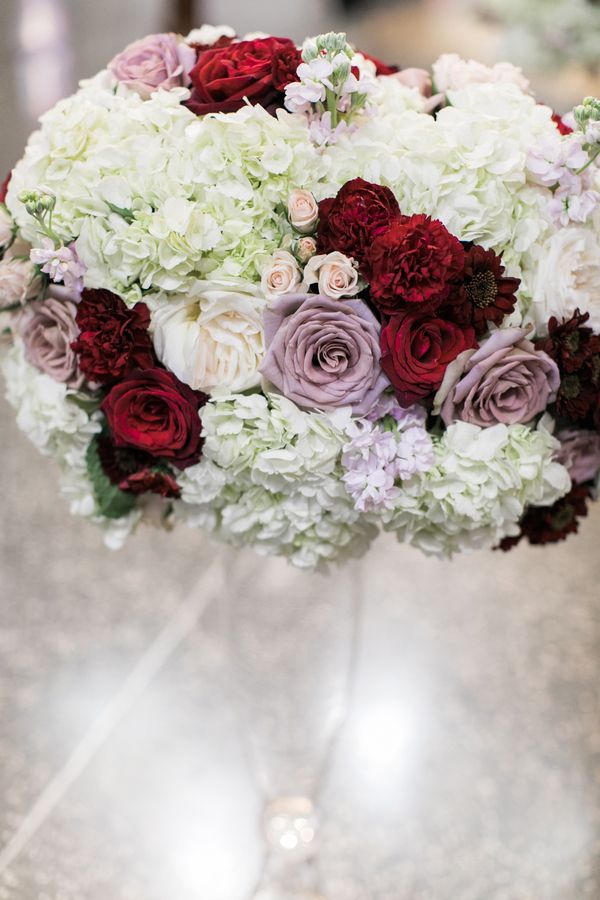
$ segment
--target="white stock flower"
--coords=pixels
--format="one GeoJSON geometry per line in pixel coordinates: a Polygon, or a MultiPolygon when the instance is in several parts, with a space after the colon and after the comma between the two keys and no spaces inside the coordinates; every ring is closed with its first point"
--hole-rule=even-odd
{"type": "Polygon", "coordinates": [[[318,282],[319,293],[334,299],[342,299],[346,297],[354,297],[361,289],[362,285],[359,279],[357,267],[353,260],[338,251],[334,251],[328,254],[313,256],[306,265],[303,276],[302,290],[318,282]]]}
{"type": "Polygon", "coordinates": [[[199,282],[190,294],[166,298],[151,298],[152,320],[151,329],[156,353],[161,362],[182,381],[194,389],[210,392],[218,388],[234,391],[244,390],[259,384],[258,368],[264,356],[264,338],[262,322],[262,310],[266,301],[258,299],[252,285],[223,285],[199,282]]]}
{"type": "Polygon", "coordinates": [[[284,294],[292,293],[298,290],[302,281],[302,275],[296,259],[288,250],[278,249],[264,266],[261,281],[262,289],[266,297],[274,299],[284,294]]]}
{"type": "Polygon", "coordinates": [[[534,302],[532,307],[539,333],[546,334],[549,317],[555,316],[559,319],[570,318],[577,309],[590,314],[589,325],[596,333],[600,333],[600,297],[597,290],[600,279],[600,243],[597,233],[587,228],[571,226],[557,230],[542,246],[534,282],[533,296],[534,302]]]}

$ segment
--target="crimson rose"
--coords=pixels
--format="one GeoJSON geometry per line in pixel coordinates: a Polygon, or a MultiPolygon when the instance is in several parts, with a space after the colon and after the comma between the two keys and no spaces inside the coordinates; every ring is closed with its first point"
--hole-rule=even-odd
{"type": "Polygon", "coordinates": [[[407,305],[415,304],[435,310],[448,296],[451,283],[457,280],[463,271],[465,262],[465,251],[460,241],[449,232],[441,222],[424,215],[412,215],[395,220],[386,231],[374,240],[368,255],[369,276],[372,300],[381,311],[390,314],[405,309],[407,305]]]}
{"type": "Polygon", "coordinates": [[[292,41],[286,38],[269,37],[255,40],[243,41],[209,49],[200,53],[197,63],[190,73],[193,86],[192,96],[186,104],[190,110],[199,115],[215,112],[234,112],[244,107],[246,97],[251,103],[273,108],[283,104],[283,92],[288,84],[297,79],[296,71],[302,61],[301,54],[292,41]]]}
{"type": "Polygon", "coordinates": [[[366,275],[365,264],[370,246],[375,238],[387,230],[392,222],[401,215],[398,203],[393,193],[389,188],[370,183],[361,178],[357,178],[346,183],[335,197],[324,200],[319,204],[319,223],[317,243],[317,253],[322,254],[338,251],[358,261],[362,271],[366,275]]]}
{"type": "Polygon", "coordinates": [[[416,312],[393,315],[381,331],[382,368],[393,386],[400,403],[405,407],[430,396],[441,386],[447,366],[463,351],[477,347],[474,328],[470,327],[462,328],[451,322],[416,312]]]}
{"type": "Polygon", "coordinates": [[[84,290],[81,301],[77,306],[76,323],[80,331],[79,338],[70,345],[79,357],[79,368],[91,381],[103,384],[112,382],[123,377],[134,368],[150,368],[156,364],[152,342],[148,332],[150,314],[145,304],[139,303],[129,310],[121,298],[107,290],[84,290]]]}
{"type": "Polygon", "coordinates": [[[137,448],[152,456],[169,460],[177,467],[182,469],[197,462],[201,453],[201,422],[198,410],[208,400],[205,395],[195,391],[179,381],[171,372],[158,368],[153,368],[145,371],[136,370],[114,386],[104,400],[102,405],[115,446],[137,448]]]}

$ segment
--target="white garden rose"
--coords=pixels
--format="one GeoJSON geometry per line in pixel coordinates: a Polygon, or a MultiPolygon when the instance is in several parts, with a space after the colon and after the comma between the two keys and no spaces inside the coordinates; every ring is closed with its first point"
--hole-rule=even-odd
{"type": "Polygon", "coordinates": [[[161,362],[182,381],[194,389],[209,392],[219,389],[238,391],[250,388],[259,383],[258,368],[264,356],[264,339],[262,323],[262,312],[265,302],[256,297],[252,286],[223,288],[215,285],[200,286],[189,295],[150,301],[152,312],[152,333],[156,353],[161,362]]]}
{"type": "Polygon", "coordinates": [[[302,289],[309,287],[314,283],[318,283],[319,293],[333,299],[341,299],[354,296],[361,290],[357,267],[354,261],[337,250],[328,254],[313,256],[306,265],[304,271],[302,289]]]}
{"type": "Polygon", "coordinates": [[[533,286],[533,309],[539,334],[545,334],[549,317],[554,316],[559,319],[570,318],[577,309],[590,314],[588,325],[600,334],[600,296],[598,292],[600,281],[600,244],[596,232],[582,227],[567,227],[559,230],[544,243],[541,253],[533,286]]]}
{"type": "Polygon", "coordinates": [[[263,291],[266,296],[273,299],[287,293],[292,293],[298,289],[302,280],[302,275],[295,257],[288,250],[280,249],[275,252],[264,268],[261,281],[263,291]]]}
{"type": "Polygon", "coordinates": [[[288,214],[291,225],[299,232],[305,234],[309,234],[313,232],[316,226],[319,214],[319,207],[312,193],[309,191],[301,189],[295,189],[290,195],[288,202],[288,214]]]}

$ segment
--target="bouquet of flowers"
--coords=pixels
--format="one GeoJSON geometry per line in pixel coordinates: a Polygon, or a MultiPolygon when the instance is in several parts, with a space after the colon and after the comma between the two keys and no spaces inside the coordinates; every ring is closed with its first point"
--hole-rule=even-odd
{"type": "Polygon", "coordinates": [[[297,47],[291,40],[264,35],[239,38],[229,29],[204,27],[186,36],[155,34],[128,47],[73,95],[46,114],[3,190],[0,226],[0,302],[3,328],[11,338],[2,366],[19,425],[38,448],[58,461],[71,510],[99,524],[114,547],[144,520],[168,528],[179,522],[212,530],[223,539],[311,567],[363,550],[381,527],[430,555],[552,541],[576,530],[600,471],[600,189],[600,102],[589,99],[565,122],[535,100],[521,71],[506,63],[490,68],[448,54],[427,70],[397,70],[353,49],[342,34],[324,34],[297,47]]]}

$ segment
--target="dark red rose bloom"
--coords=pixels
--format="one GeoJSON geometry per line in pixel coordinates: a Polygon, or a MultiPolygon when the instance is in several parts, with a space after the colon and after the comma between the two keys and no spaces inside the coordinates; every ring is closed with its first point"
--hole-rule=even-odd
{"type": "Polygon", "coordinates": [[[360,53],[364,58],[373,63],[376,67],[376,74],[379,76],[387,76],[392,75],[400,71],[400,67],[393,65],[389,65],[383,62],[376,57],[361,50],[360,53]]]}
{"type": "Polygon", "coordinates": [[[78,355],[80,368],[90,381],[106,384],[121,378],[135,368],[150,368],[156,364],[152,342],[148,332],[150,314],[145,304],[139,303],[129,310],[121,298],[107,290],[85,290],[77,309],[76,322],[80,330],[79,338],[71,344],[72,348],[78,355]]]}
{"type": "Polygon", "coordinates": [[[182,469],[197,462],[201,454],[201,424],[199,410],[207,400],[206,395],[196,392],[178,380],[171,372],[158,368],[143,371],[136,370],[114,386],[103,401],[102,406],[114,444],[118,447],[133,447],[155,457],[170,461],[178,468],[182,469]]]}
{"type": "Polygon", "coordinates": [[[544,351],[557,363],[561,376],[561,382],[556,401],[556,412],[573,424],[598,426],[600,416],[598,409],[600,402],[600,338],[585,324],[589,318],[589,313],[582,314],[578,309],[573,316],[560,322],[554,316],[550,319],[548,327],[548,338],[537,341],[536,348],[544,351]]]}
{"type": "Polygon", "coordinates": [[[108,435],[104,434],[99,437],[97,442],[98,454],[103,471],[113,484],[117,485],[120,490],[136,494],[149,493],[154,493],[167,498],[179,498],[181,491],[173,475],[165,468],[158,468],[156,462],[150,455],[131,448],[120,448],[115,445],[108,435]]]}
{"type": "Polygon", "coordinates": [[[518,536],[505,538],[498,547],[506,552],[519,544],[522,539],[526,539],[533,545],[541,545],[558,542],[566,539],[569,534],[578,532],[580,519],[587,516],[588,510],[587,503],[591,496],[590,487],[575,485],[568,494],[549,507],[529,507],[522,519],[520,524],[521,530],[518,536]]]}
{"type": "Polygon", "coordinates": [[[0,203],[5,203],[8,190],[12,176],[12,170],[6,177],[0,186],[0,203]]]}
{"type": "Polygon", "coordinates": [[[400,208],[394,194],[389,188],[370,183],[361,178],[357,178],[346,183],[334,198],[323,200],[319,205],[319,222],[317,240],[317,252],[321,254],[338,251],[357,260],[363,271],[368,252],[374,239],[388,229],[393,221],[401,216],[400,208]]]}
{"type": "Polygon", "coordinates": [[[402,406],[407,407],[416,402],[430,397],[441,386],[447,366],[463,351],[477,347],[474,329],[469,326],[463,328],[454,323],[417,312],[410,312],[393,315],[382,329],[381,336],[382,368],[390,381],[402,406]]]}
{"type": "Polygon", "coordinates": [[[198,115],[214,112],[234,112],[244,107],[246,98],[252,103],[271,109],[283,105],[283,90],[287,84],[297,79],[296,70],[301,61],[301,54],[292,41],[286,38],[269,37],[262,39],[239,42],[206,50],[200,53],[198,60],[190,75],[193,86],[192,95],[186,106],[198,115]]]}
{"type": "Polygon", "coordinates": [[[555,124],[561,135],[568,135],[573,133],[573,129],[565,123],[560,115],[555,113],[552,117],[552,119],[555,124]]]}
{"type": "Polygon", "coordinates": [[[520,279],[504,276],[505,268],[500,257],[492,250],[487,250],[477,245],[472,245],[466,249],[464,270],[461,281],[452,287],[448,304],[444,308],[444,315],[460,324],[473,325],[478,336],[485,334],[491,323],[499,326],[507,315],[512,313],[516,304],[516,293],[520,285],[520,279]]]}
{"type": "Polygon", "coordinates": [[[460,241],[450,233],[442,223],[425,215],[402,216],[393,222],[387,231],[375,238],[368,255],[371,297],[376,306],[385,314],[392,314],[415,304],[433,311],[449,296],[451,283],[456,281],[462,276],[465,262],[465,251],[460,241]]]}

